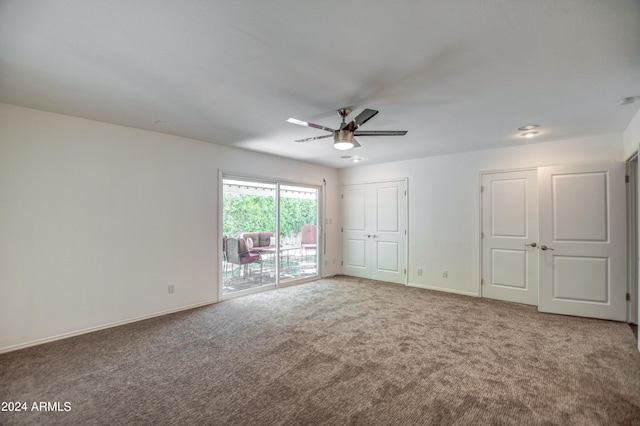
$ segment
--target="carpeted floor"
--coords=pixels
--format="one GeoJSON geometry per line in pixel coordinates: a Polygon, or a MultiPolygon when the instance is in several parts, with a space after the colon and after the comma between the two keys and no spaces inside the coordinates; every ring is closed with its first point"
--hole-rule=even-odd
{"type": "Polygon", "coordinates": [[[621,424],[640,424],[640,356],[633,332],[628,324],[538,313],[534,307],[344,277],[336,277],[227,301],[213,305],[0,355],[0,401],[28,402],[28,412],[0,412],[0,424],[129,425],[135,424],[176,425],[188,424],[275,425],[325,424],[399,425],[452,424],[621,424]],[[34,402],[58,402],[61,411],[31,411],[34,402]]]}

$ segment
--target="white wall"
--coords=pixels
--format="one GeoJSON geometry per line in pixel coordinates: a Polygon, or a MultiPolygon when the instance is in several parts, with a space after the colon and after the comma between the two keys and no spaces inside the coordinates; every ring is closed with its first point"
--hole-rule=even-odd
{"type": "MultiPolygon", "coordinates": [[[[219,244],[218,227],[218,170],[272,177],[321,186],[327,180],[327,217],[340,218],[338,170],[173,136],[7,105],[0,103],[0,352],[14,349],[93,329],[217,301],[219,244]],[[175,284],[175,294],[168,294],[167,284],[175,284]]],[[[339,253],[341,245],[338,224],[328,227],[328,252],[339,253]]],[[[324,275],[336,273],[337,267],[330,264],[322,271],[324,275]]]]}
{"type": "Polygon", "coordinates": [[[622,134],[609,134],[556,142],[524,145],[514,147],[419,159],[376,165],[356,167],[340,170],[342,184],[364,182],[407,177],[409,182],[409,236],[408,283],[414,285],[459,293],[477,295],[479,291],[480,172],[570,163],[593,162],[605,160],[623,160],[622,134]],[[417,268],[424,268],[423,276],[417,276],[417,268]],[[442,270],[448,270],[448,278],[442,278],[442,270]]]}

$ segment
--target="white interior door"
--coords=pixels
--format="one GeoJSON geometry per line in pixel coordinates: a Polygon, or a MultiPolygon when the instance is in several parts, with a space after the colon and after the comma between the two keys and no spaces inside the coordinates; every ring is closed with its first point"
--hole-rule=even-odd
{"type": "Polygon", "coordinates": [[[490,298],[534,305],[538,305],[538,190],[536,169],[510,172],[486,174],[482,176],[482,297],[490,298]]]}
{"type": "Polygon", "coordinates": [[[370,204],[369,185],[361,184],[363,185],[347,185],[343,187],[343,273],[357,277],[370,278],[372,274],[371,248],[369,243],[371,232],[370,204]]]}
{"type": "Polygon", "coordinates": [[[344,185],[343,193],[343,274],[397,283],[406,284],[407,240],[406,218],[407,208],[406,180],[389,182],[352,185],[344,185]]]}
{"type": "Polygon", "coordinates": [[[372,279],[402,284],[406,284],[406,205],[406,180],[393,182],[374,184],[372,188],[373,202],[372,214],[371,253],[373,259],[372,266],[372,279]]]}
{"type": "Polygon", "coordinates": [[[540,236],[540,272],[539,311],[622,321],[626,320],[626,245],[625,164],[609,162],[604,164],[545,167],[539,168],[540,236]]]}

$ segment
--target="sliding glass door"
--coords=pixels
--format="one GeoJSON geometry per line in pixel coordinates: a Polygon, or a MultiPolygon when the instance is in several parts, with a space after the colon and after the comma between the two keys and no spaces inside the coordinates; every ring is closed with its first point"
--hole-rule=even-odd
{"type": "Polygon", "coordinates": [[[318,231],[317,227],[318,211],[318,190],[314,188],[288,185],[280,185],[279,197],[280,207],[280,245],[279,249],[280,259],[280,267],[279,274],[280,282],[287,282],[301,278],[318,275],[317,253],[318,231]]]}
{"type": "Polygon", "coordinates": [[[319,274],[318,244],[319,236],[318,223],[319,201],[319,188],[310,186],[266,181],[236,176],[223,175],[222,196],[222,296],[226,296],[255,291],[269,286],[274,287],[280,284],[291,284],[319,274]]]}
{"type": "Polygon", "coordinates": [[[272,286],[276,285],[275,262],[275,243],[277,215],[276,193],[276,183],[262,182],[237,178],[223,179],[223,214],[222,218],[223,228],[222,247],[223,251],[222,270],[222,295],[250,290],[265,286],[272,286]]]}

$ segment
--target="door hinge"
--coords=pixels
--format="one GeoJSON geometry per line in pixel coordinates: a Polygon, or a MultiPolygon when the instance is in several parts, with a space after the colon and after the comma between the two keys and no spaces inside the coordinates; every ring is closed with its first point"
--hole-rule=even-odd
{"type": "Polygon", "coordinates": [[[343,261],[342,262],[341,260],[340,265],[343,266],[343,261]]]}
{"type": "Polygon", "coordinates": [[[481,239],[484,239],[484,232],[481,232],[481,239]]]}
{"type": "Polygon", "coordinates": [[[630,301],[630,293],[626,293],[626,300],[629,301],[630,301]]]}
{"type": "Polygon", "coordinates": [[[625,183],[629,183],[630,181],[630,177],[629,175],[625,175],[625,183]]]}
{"type": "Polygon", "coordinates": [[[407,231],[405,228],[404,234],[407,235],[407,231]]]}
{"type": "Polygon", "coordinates": [[[406,276],[406,269],[404,269],[404,273],[406,276]]]}
{"type": "Polygon", "coordinates": [[[481,186],[481,193],[484,192],[484,186],[481,186]]]}
{"type": "Polygon", "coordinates": [[[407,191],[405,189],[404,193],[405,197],[407,195],[407,191]]]}
{"type": "Polygon", "coordinates": [[[341,195],[341,199],[343,199],[344,198],[342,193],[341,195]]]}
{"type": "Polygon", "coordinates": [[[341,232],[343,232],[343,228],[341,228],[341,232]]]}
{"type": "Polygon", "coordinates": [[[481,285],[484,285],[484,280],[485,279],[481,278],[481,285]]]}

